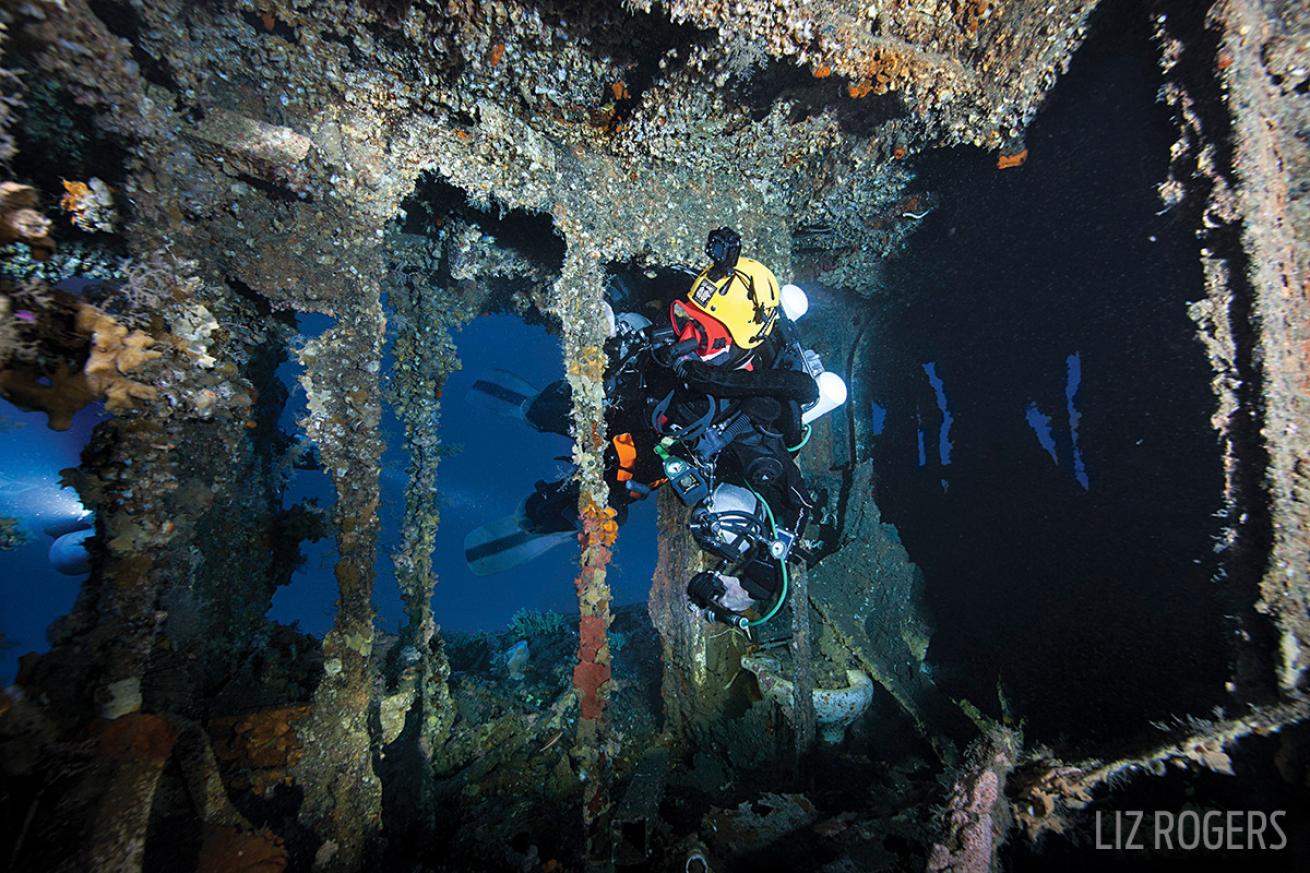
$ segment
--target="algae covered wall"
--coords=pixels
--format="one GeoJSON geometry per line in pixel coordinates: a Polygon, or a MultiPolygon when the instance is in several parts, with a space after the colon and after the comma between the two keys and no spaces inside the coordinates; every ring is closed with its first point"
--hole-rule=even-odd
{"type": "MultiPolygon", "coordinates": [[[[171,853],[217,870],[238,844],[275,868],[357,870],[382,857],[410,864],[473,843],[437,810],[476,809],[492,867],[523,855],[513,822],[494,819],[497,791],[526,791],[569,821],[559,852],[603,868],[617,855],[611,818],[652,726],[635,729],[625,699],[606,574],[616,531],[603,484],[605,288],[611,270],[699,262],[707,229],[733,225],[753,256],[812,288],[824,359],[849,368],[862,341],[861,301],[894,298],[883,262],[903,249],[936,196],[915,178],[915,157],[951,146],[983,151],[1004,168],[1025,160],[1025,130],[1083,38],[1094,2],[545,3],[42,0],[5,4],[0,153],[17,183],[2,192],[5,291],[0,298],[0,394],[53,415],[102,400],[110,412],[70,479],[97,514],[97,561],[76,609],[54,629],[52,652],[29,662],[0,714],[13,795],[42,805],[38,823],[3,832],[21,869],[145,869],[171,853]],[[575,661],[542,714],[497,710],[491,694],[458,687],[431,603],[431,550],[443,542],[435,508],[441,385],[457,363],[449,333],[478,312],[528,310],[560,331],[571,386],[584,524],[575,661]],[[372,613],[383,403],[398,411],[410,464],[401,547],[392,555],[407,608],[398,640],[377,633],[372,613]],[[301,539],[327,535],[338,543],[336,621],[321,643],[264,621],[274,589],[288,581],[301,539]],[[305,462],[328,472],[337,495],[332,513],[280,509],[289,468],[305,462]],[[290,354],[303,362],[308,411],[292,443],[271,424],[286,399],[272,372],[290,354]],[[189,810],[172,843],[147,812],[109,824],[125,803],[148,811],[154,800],[189,810]],[[335,321],[324,335],[293,349],[294,313],[323,313],[335,321]],[[508,214],[536,216],[536,231],[483,229],[508,214]],[[55,285],[73,277],[105,283],[87,300],[55,285]],[[390,318],[397,333],[394,373],[381,363],[390,318]],[[541,776],[530,787],[503,774],[516,767],[541,776]]],[[[1304,247],[1289,216],[1298,151],[1249,107],[1289,113],[1299,84],[1294,11],[1273,4],[1217,3],[1211,18],[1226,40],[1217,75],[1230,79],[1238,195],[1229,220],[1240,221],[1257,319],[1260,377],[1274,560],[1261,593],[1282,630],[1280,692],[1295,705],[1305,655],[1304,380],[1304,247]],[[1282,70],[1276,94],[1250,69],[1264,63],[1282,70]]],[[[919,607],[922,579],[874,504],[864,418],[853,414],[819,428],[806,463],[842,536],[808,578],[820,661],[851,660],[888,690],[945,762],[977,762],[962,751],[977,729],[919,667],[932,623],[919,607]]],[[[662,651],[665,737],[699,775],[718,765],[696,752],[718,742],[744,762],[768,752],[751,731],[787,730],[743,697],[735,642],[686,625],[679,584],[695,557],[666,501],[661,565],[650,610],[662,651]]],[[[1017,741],[992,741],[1010,763],[1017,741]]]]}

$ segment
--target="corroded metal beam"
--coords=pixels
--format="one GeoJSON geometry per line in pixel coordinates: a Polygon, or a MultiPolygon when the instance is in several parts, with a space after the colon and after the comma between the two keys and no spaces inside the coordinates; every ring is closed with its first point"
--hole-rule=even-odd
{"type": "Polygon", "coordinates": [[[814,745],[816,734],[816,717],[813,697],[814,685],[811,639],[811,614],[809,598],[808,573],[803,565],[792,570],[790,603],[792,618],[792,635],[790,646],[793,658],[795,690],[792,719],[796,760],[798,771],[803,770],[805,760],[814,745]]]}
{"type": "Polygon", "coordinates": [[[359,306],[300,352],[307,370],[301,378],[308,396],[309,416],[300,423],[316,444],[336,490],[335,516],[339,557],[335,570],[339,591],[336,617],[323,642],[324,674],[315,692],[311,717],[297,730],[307,752],[295,769],[296,781],[306,788],[299,818],[324,841],[316,859],[316,870],[359,870],[369,843],[380,827],[381,784],[373,768],[373,744],[368,719],[374,697],[369,661],[373,643],[373,609],[371,601],[379,521],[381,439],[377,430],[381,415],[378,373],[385,322],[375,285],[369,303],[359,306]]]}
{"type": "Polygon", "coordinates": [[[1273,533],[1272,553],[1261,585],[1259,609],[1272,616],[1281,634],[1277,680],[1284,694],[1302,688],[1310,663],[1310,473],[1310,316],[1310,210],[1297,192],[1310,170],[1310,152],[1299,134],[1310,120],[1302,88],[1309,79],[1302,36],[1310,26],[1310,11],[1302,4],[1222,0],[1211,9],[1208,23],[1220,33],[1220,49],[1213,63],[1222,83],[1232,122],[1236,206],[1242,216],[1242,241],[1250,261],[1248,271],[1258,332],[1256,356],[1262,361],[1263,434],[1270,458],[1266,476],[1273,533]]]}
{"type": "Polygon", "coordinates": [[[580,481],[579,512],[582,524],[580,569],[576,584],[580,615],[578,661],[572,674],[578,698],[579,716],[574,757],[583,781],[583,823],[588,869],[612,868],[610,823],[610,783],[617,742],[605,717],[605,707],[612,689],[612,666],[608,638],[611,593],[605,574],[617,532],[614,510],[608,506],[608,487],[603,473],[606,436],[604,384],[606,324],[603,312],[603,278],[597,265],[599,254],[586,247],[586,235],[579,229],[565,233],[569,246],[561,276],[555,287],[554,311],[564,326],[564,348],[567,378],[572,390],[575,437],[574,459],[580,481]]]}

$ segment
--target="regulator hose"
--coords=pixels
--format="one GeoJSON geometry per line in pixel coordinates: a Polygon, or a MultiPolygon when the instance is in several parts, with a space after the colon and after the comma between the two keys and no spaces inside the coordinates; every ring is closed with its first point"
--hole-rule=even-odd
{"type": "MultiPolygon", "coordinates": [[[[745,627],[757,627],[766,623],[776,615],[787,598],[789,586],[789,579],[785,555],[779,562],[782,583],[779,594],[771,609],[761,618],[748,621],[745,627]]],[[[776,541],[777,529],[775,519],[769,504],[756,490],[750,489],[754,495],[764,508],[770,527],[771,534],[776,541]]]]}
{"type": "Polygon", "coordinates": [[[803,428],[803,436],[798,444],[787,448],[787,452],[794,453],[799,452],[808,442],[812,432],[810,424],[805,424],[803,428]]]}

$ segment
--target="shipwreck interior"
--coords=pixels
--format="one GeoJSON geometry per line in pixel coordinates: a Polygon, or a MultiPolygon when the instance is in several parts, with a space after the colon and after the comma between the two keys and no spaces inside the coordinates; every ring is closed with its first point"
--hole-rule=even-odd
{"type": "Polygon", "coordinates": [[[1203,283],[1192,226],[1161,206],[1155,187],[1166,175],[1173,138],[1145,16],[1109,8],[1025,135],[1030,150],[1049,157],[1018,174],[986,173],[986,156],[953,150],[922,161],[918,181],[936,202],[908,246],[888,267],[896,294],[874,317],[865,345],[866,389],[886,410],[882,434],[873,441],[879,505],[924,574],[936,630],[927,658],[950,695],[994,702],[997,678],[1032,740],[1112,738],[1177,712],[1202,712],[1223,704],[1232,623],[1223,614],[1251,600],[1256,580],[1241,572],[1213,582],[1223,561],[1212,547],[1223,532],[1223,458],[1209,420],[1214,408],[1210,367],[1186,307],[1203,283]]]}
{"type": "Polygon", "coordinates": [[[916,0],[912,2],[429,0],[38,0],[0,4],[0,867],[17,871],[669,871],[1306,870],[1310,864],[1310,191],[1310,12],[1292,0],[916,0]],[[690,610],[686,581],[709,565],[671,488],[616,508],[606,478],[614,314],[661,320],[703,264],[708,230],[738,229],[748,254],[809,295],[796,329],[850,392],[794,449],[814,506],[809,535],[778,613],[745,633],[690,610]],[[479,576],[464,549],[555,479],[576,482],[578,523],[529,564],[479,576]],[[568,435],[539,431],[512,398],[564,380],[568,435]],[[1123,838],[1123,815],[1140,817],[1144,846],[1123,838]]]}

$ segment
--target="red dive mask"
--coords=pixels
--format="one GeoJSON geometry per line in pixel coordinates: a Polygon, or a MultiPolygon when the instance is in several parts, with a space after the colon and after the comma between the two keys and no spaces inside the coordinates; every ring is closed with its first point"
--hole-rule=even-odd
{"type": "Polygon", "coordinates": [[[670,306],[670,322],[679,343],[692,339],[699,341],[695,353],[703,359],[712,357],[729,348],[732,343],[731,335],[724,324],[710,315],[680,299],[675,299],[670,306]]]}

